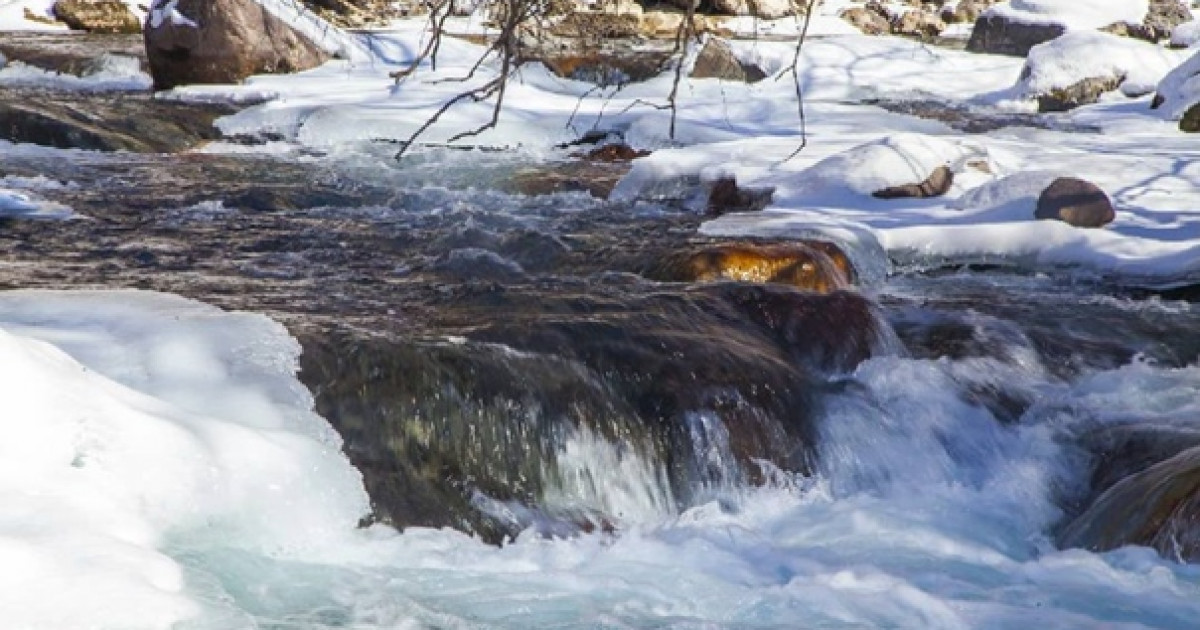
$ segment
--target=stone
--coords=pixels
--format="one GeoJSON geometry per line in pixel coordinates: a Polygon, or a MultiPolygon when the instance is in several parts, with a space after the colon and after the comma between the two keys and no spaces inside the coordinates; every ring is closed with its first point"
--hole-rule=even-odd
{"type": "Polygon", "coordinates": [[[1200,561],[1200,447],[1193,447],[1137,473],[1124,478],[1099,496],[1082,514],[1067,525],[1059,537],[1059,544],[1064,547],[1081,547],[1096,551],[1107,551],[1125,545],[1140,545],[1153,547],[1167,558],[1191,562],[1200,561]]]}
{"type": "Polygon", "coordinates": [[[917,9],[907,11],[891,23],[891,30],[892,34],[928,39],[936,38],[948,25],[935,13],[917,9]]]}
{"type": "Polygon", "coordinates": [[[142,29],[142,25],[126,4],[120,0],[56,0],[53,9],[55,16],[73,30],[81,30],[93,33],[111,34],[124,33],[139,33],[142,29]]]}
{"type": "Polygon", "coordinates": [[[534,59],[540,61],[554,74],[561,77],[590,82],[601,86],[620,85],[644,81],[659,75],[663,70],[670,59],[669,52],[633,52],[626,50],[615,49],[610,51],[582,51],[558,53],[545,53],[534,59]]]}
{"type": "Polygon", "coordinates": [[[949,167],[944,165],[938,167],[923,181],[919,183],[890,187],[874,192],[872,196],[882,199],[911,198],[924,198],[944,195],[950,188],[953,182],[953,173],[949,167]]]}
{"type": "Polygon", "coordinates": [[[719,38],[709,37],[697,57],[689,76],[694,79],[715,78],[723,80],[749,83],[753,83],[766,78],[766,73],[756,65],[741,62],[735,55],[727,42],[719,38]]]}
{"type": "Polygon", "coordinates": [[[718,13],[736,16],[751,16],[768,20],[774,20],[794,14],[796,8],[790,0],[712,0],[713,10],[718,13]]]}
{"type": "Polygon", "coordinates": [[[890,21],[887,15],[873,9],[874,4],[867,7],[856,7],[845,10],[839,13],[840,17],[867,35],[878,35],[889,33],[891,29],[890,21]]]}
{"type": "Polygon", "coordinates": [[[1191,133],[1195,133],[1200,132],[1200,102],[1189,108],[1180,119],[1179,124],[1179,129],[1184,132],[1191,133]]]}
{"type": "Polygon", "coordinates": [[[645,157],[651,153],[645,150],[636,150],[626,144],[620,143],[610,143],[596,148],[590,151],[583,156],[585,160],[608,163],[617,162],[628,162],[640,157],[645,157]]]}
{"type": "Polygon", "coordinates": [[[974,23],[985,10],[998,0],[960,0],[953,8],[948,5],[943,6],[941,16],[944,21],[950,23],[974,23]]]}
{"type": "Polygon", "coordinates": [[[1155,42],[1171,38],[1174,29],[1181,24],[1191,21],[1193,17],[1186,3],[1176,0],[1150,0],[1150,8],[1142,23],[1131,30],[1131,35],[1148,41],[1155,42]]]}
{"type": "Polygon", "coordinates": [[[764,189],[753,189],[739,187],[734,177],[722,177],[712,183],[708,193],[705,210],[707,214],[718,216],[733,212],[751,212],[763,210],[771,201],[774,192],[774,188],[764,189]]]}
{"type": "Polygon", "coordinates": [[[173,4],[176,18],[151,16],[146,25],[144,36],[150,70],[156,89],[169,89],[179,85],[236,83],[254,74],[295,72],[316,67],[331,58],[330,54],[274,16],[253,0],[156,0],[152,10],[163,10],[173,4]]]}
{"type": "Polygon", "coordinates": [[[1104,226],[1115,219],[1115,211],[1107,194],[1094,184],[1085,180],[1069,177],[1060,177],[1051,182],[1038,198],[1034,217],[1043,220],[1059,220],[1074,226],[1084,228],[1096,228],[1104,226]]]}
{"type": "Polygon", "coordinates": [[[1027,55],[1032,47],[1054,39],[1066,32],[1064,25],[1053,23],[1045,23],[1037,24],[1012,21],[1000,15],[984,14],[976,20],[965,50],[978,53],[999,54],[1023,57],[1027,55]]]}
{"type": "Polygon", "coordinates": [[[1081,106],[1098,102],[1101,95],[1117,89],[1124,80],[1124,75],[1114,77],[1093,77],[1082,80],[1065,88],[1053,89],[1049,93],[1036,96],[1039,112],[1058,112],[1067,111],[1081,106]]]}
{"type": "Polygon", "coordinates": [[[683,282],[710,282],[727,281],[784,284],[807,290],[825,293],[851,286],[855,274],[848,257],[838,246],[824,241],[795,241],[780,243],[759,243],[747,241],[739,241],[703,246],[697,250],[684,252],[667,257],[648,274],[656,280],[683,282]]]}

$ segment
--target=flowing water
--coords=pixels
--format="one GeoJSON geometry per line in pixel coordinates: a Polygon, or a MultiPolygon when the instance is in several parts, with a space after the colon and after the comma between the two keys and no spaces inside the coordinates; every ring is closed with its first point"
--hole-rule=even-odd
{"type": "MultiPolygon", "coordinates": [[[[898,274],[853,295],[815,296],[788,288],[658,283],[639,275],[666,253],[700,242],[693,214],[665,203],[606,204],[578,191],[531,197],[504,192],[515,171],[542,160],[443,151],[394,165],[383,146],[335,155],[289,154],[276,158],[198,154],[171,160],[24,148],[0,156],[0,182],[72,206],[85,220],[6,223],[1,276],[5,287],[135,287],[170,291],[226,307],[266,313],[285,323],[305,348],[301,378],[314,393],[318,410],[341,434],[374,502],[362,524],[299,544],[263,545],[244,541],[283,534],[311,508],[303,496],[287,497],[272,524],[168,530],[159,549],[184,569],[184,593],[197,608],[182,628],[1013,628],[1195,628],[1200,618],[1200,567],[1187,563],[1189,534],[1101,552],[1060,547],[1070,526],[1106,488],[1200,443],[1200,353],[1200,313],[1193,304],[1032,273],[974,269],[898,274]]],[[[1103,513],[1074,528],[1113,529],[1103,513]]]]}

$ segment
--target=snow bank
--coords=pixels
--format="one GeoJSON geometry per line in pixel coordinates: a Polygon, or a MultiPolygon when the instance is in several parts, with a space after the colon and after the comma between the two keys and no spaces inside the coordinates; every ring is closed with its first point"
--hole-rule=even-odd
{"type": "Polygon", "coordinates": [[[1191,47],[1200,41],[1200,20],[1191,20],[1191,21],[1179,24],[1172,31],[1170,42],[1170,47],[1181,47],[1179,48],[1191,47]]]}
{"type": "Polygon", "coordinates": [[[196,614],[200,606],[184,594],[183,568],[162,550],[184,539],[191,550],[216,545],[281,557],[318,548],[355,527],[356,519],[368,511],[359,476],[341,456],[337,434],[313,412],[311,396],[294,378],[299,347],[279,324],[259,315],[227,312],[174,296],[132,291],[80,292],[13,291],[0,293],[0,378],[5,385],[5,413],[0,415],[0,500],[6,506],[0,524],[0,602],[7,627],[69,628],[164,628],[196,614]]]}
{"type": "Polygon", "coordinates": [[[1119,22],[1140,24],[1148,12],[1149,6],[1148,0],[1012,0],[1011,2],[994,5],[985,12],[985,16],[995,15],[1016,22],[1039,24],[1044,23],[1058,23],[1069,29],[1095,29],[1119,22]]]}
{"type": "Polygon", "coordinates": [[[1160,99],[1161,103],[1158,108],[1161,115],[1170,120],[1179,120],[1188,109],[1200,101],[1200,51],[1196,53],[1165,75],[1157,86],[1156,98],[1160,99]]]}
{"type": "Polygon", "coordinates": [[[1047,94],[1053,90],[1065,88],[1089,78],[1109,78],[1122,79],[1121,88],[1124,93],[1138,95],[1149,93],[1164,76],[1187,57],[1187,53],[1167,49],[1143,41],[1102,32],[1085,30],[1069,32],[1053,40],[1033,47],[1028,55],[1019,85],[1027,96],[1047,94]]]}

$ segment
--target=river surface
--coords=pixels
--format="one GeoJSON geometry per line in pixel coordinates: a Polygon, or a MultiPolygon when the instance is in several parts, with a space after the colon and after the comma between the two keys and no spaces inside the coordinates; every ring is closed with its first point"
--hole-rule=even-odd
{"type": "Polygon", "coordinates": [[[234,541],[196,541],[177,531],[162,550],[185,568],[185,592],[200,608],[185,628],[1014,628],[1194,628],[1200,616],[1200,568],[1180,561],[1191,554],[1185,530],[1177,546],[1061,549],[1062,532],[1108,482],[1172,457],[1200,430],[1200,313],[1192,303],[1066,278],[980,268],[905,272],[857,289],[872,316],[864,322],[805,316],[788,329],[763,304],[826,305],[794,289],[707,288],[648,280],[643,272],[672,252],[710,242],[695,234],[701,218],[668,202],[606,203],[578,190],[535,196],[516,194],[522,180],[547,178],[545,157],[434,150],[394,163],[390,146],[360,145],[321,155],[280,146],[174,156],[90,153],[5,144],[0,155],[0,184],[71,206],[80,218],[62,221],[7,220],[0,231],[0,286],[7,288],[140,288],[176,293],[226,308],[262,312],[284,323],[306,348],[305,379],[321,411],[346,438],[350,460],[365,469],[376,512],[357,529],[301,554],[248,552],[234,541]],[[1175,447],[1125,450],[1099,438],[1117,430],[1182,436],[1175,447]],[[385,407],[399,403],[419,423],[400,424],[387,451],[368,427],[396,420],[385,407]],[[406,504],[387,478],[422,495],[406,504]],[[462,441],[452,449],[429,434],[462,441]]]}

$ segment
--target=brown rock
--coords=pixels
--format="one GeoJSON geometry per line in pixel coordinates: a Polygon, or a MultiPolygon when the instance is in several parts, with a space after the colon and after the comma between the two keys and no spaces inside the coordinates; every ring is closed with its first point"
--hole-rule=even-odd
{"type": "Polygon", "coordinates": [[[938,15],[920,9],[907,11],[890,25],[893,34],[929,39],[936,37],[944,31],[947,25],[938,15]]]}
{"type": "Polygon", "coordinates": [[[615,162],[626,162],[649,155],[650,151],[640,150],[636,150],[625,144],[619,143],[614,143],[598,147],[590,151],[583,156],[585,160],[610,163],[615,162]]]}
{"type": "Polygon", "coordinates": [[[774,189],[749,189],[739,187],[735,179],[731,177],[723,177],[712,183],[706,206],[706,213],[714,215],[720,215],[732,212],[746,212],[762,210],[771,202],[774,189]]]}
{"type": "Polygon", "coordinates": [[[940,196],[948,191],[953,182],[953,173],[946,165],[936,167],[927,179],[919,183],[890,187],[874,192],[872,196],[882,199],[907,198],[922,198],[940,196]]]}
{"type": "MultiPolygon", "coordinates": [[[[147,22],[144,34],[150,69],[156,88],[167,89],[180,85],[195,83],[236,83],[253,74],[294,72],[312,68],[328,60],[330,55],[257,4],[252,0],[178,0],[175,10],[194,24],[179,23],[166,19],[157,22],[152,18],[147,22]]],[[[167,0],[155,0],[154,9],[167,5],[167,0]]]]}
{"type": "Polygon", "coordinates": [[[756,65],[743,63],[737,59],[727,42],[718,38],[710,37],[698,55],[692,70],[689,76],[694,79],[713,78],[731,81],[753,83],[766,78],[766,73],[756,65]]]}
{"type": "Polygon", "coordinates": [[[786,243],[766,244],[747,242],[734,242],[706,246],[697,251],[687,252],[669,258],[650,272],[651,278],[668,281],[699,282],[730,281],[785,284],[823,293],[851,286],[854,273],[848,257],[836,245],[821,241],[795,241],[786,243]]]}
{"type": "Polygon", "coordinates": [[[1067,111],[1081,106],[1098,102],[1101,95],[1107,92],[1116,90],[1124,80],[1125,76],[1093,77],[1082,80],[1067,87],[1052,90],[1047,94],[1037,96],[1038,108],[1039,112],[1056,112],[1067,111]]]}
{"type": "Polygon", "coordinates": [[[1200,102],[1189,108],[1180,119],[1179,126],[1180,130],[1189,133],[1195,133],[1200,132],[1200,102]]]}
{"type": "Polygon", "coordinates": [[[887,15],[873,9],[874,5],[868,5],[868,7],[855,7],[842,11],[839,16],[867,35],[878,35],[889,33],[891,29],[890,21],[887,15]]]}
{"type": "Polygon", "coordinates": [[[1107,194],[1097,186],[1085,180],[1067,177],[1062,177],[1054,180],[1041,194],[1038,199],[1035,214],[1036,219],[1045,219],[1060,220],[1076,227],[1089,228],[1101,227],[1111,222],[1115,217],[1115,211],[1107,194]]]}
{"type": "Polygon", "coordinates": [[[129,10],[128,6],[119,0],[59,0],[54,4],[53,11],[55,16],[73,30],[82,30],[87,32],[108,34],[141,32],[141,25],[136,16],[129,10]]]}

